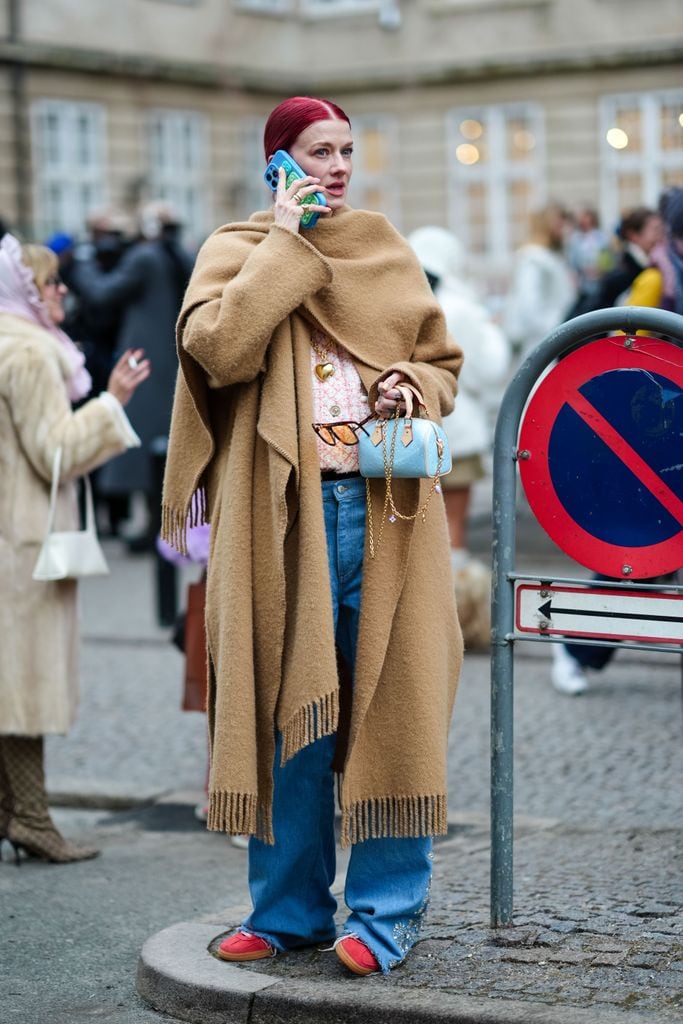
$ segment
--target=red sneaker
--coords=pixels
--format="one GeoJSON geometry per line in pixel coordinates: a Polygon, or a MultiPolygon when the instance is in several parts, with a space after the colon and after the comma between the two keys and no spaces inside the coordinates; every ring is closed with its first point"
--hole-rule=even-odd
{"type": "Polygon", "coordinates": [[[336,954],[349,970],[358,975],[364,976],[381,971],[378,961],[366,945],[356,937],[350,935],[344,937],[337,942],[334,947],[336,954]]]}
{"type": "Polygon", "coordinates": [[[236,962],[243,961],[252,961],[275,956],[277,951],[272,945],[262,938],[242,930],[238,930],[222,942],[221,942],[216,951],[217,956],[223,960],[236,962]]]}

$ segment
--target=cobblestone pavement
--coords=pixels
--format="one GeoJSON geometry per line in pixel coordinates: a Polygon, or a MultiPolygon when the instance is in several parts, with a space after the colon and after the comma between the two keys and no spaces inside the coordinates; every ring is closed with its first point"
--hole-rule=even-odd
{"type": "MultiPolygon", "coordinates": [[[[515,659],[515,809],[518,814],[578,823],[663,827],[683,822],[683,717],[681,703],[681,666],[679,656],[620,650],[604,672],[590,674],[591,688],[582,696],[571,699],[557,693],[549,683],[550,659],[545,647],[519,644],[515,659]]],[[[466,655],[451,731],[449,758],[450,805],[453,811],[480,811],[488,805],[489,712],[488,657],[481,655],[466,655]]]]}
{"type": "MultiPolygon", "coordinates": [[[[485,824],[456,827],[454,836],[436,845],[432,903],[419,944],[403,965],[386,978],[368,978],[370,1000],[373,986],[420,990],[527,1003],[630,1011],[649,1024],[680,1021],[683,1010],[683,934],[681,878],[683,829],[589,830],[559,824],[547,826],[529,823],[519,828],[515,844],[516,865],[515,928],[492,932],[488,925],[488,839],[485,824]]],[[[281,978],[309,978],[318,970],[324,983],[339,980],[338,967],[318,952],[294,953],[248,967],[281,978]]]]}

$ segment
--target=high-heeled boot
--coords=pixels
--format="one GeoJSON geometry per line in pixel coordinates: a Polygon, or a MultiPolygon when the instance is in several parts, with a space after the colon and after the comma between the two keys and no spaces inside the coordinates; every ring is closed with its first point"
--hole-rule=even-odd
{"type": "Polygon", "coordinates": [[[99,849],[78,846],[66,840],[55,827],[48,810],[44,772],[44,747],[43,738],[4,736],[0,738],[0,751],[11,793],[12,807],[5,836],[13,846],[18,864],[20,850],[33,857],[56,863],[66,863],[89,859],[98,855],[99,849]]]}
{"type": "Polygon", "coordinates": [[[12,802],[10,786],[5,772],[1,746],[2,739],[0,736],[0,860],[2,841],[7,838],[7,829],[12,810],[12,802]]]}

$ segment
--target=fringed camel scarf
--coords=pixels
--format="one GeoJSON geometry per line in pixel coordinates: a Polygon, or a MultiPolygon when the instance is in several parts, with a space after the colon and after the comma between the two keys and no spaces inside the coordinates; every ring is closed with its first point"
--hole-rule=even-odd
{"type": "MultiPolygon", "coordinates": [[[[282,736],[282,761],[340,726],[340,683],[335,647],[317,450],[311,425],[310,332],[317,326],[350,352],[372,402],[378,380],[390,368],[399,370],[423,392],[432,417],[451,411],[461,352],[446,335],[442,314],[409,247],[383,216],[345,208],[304,236],[276,227],[269,212],[218,230],[201,249],[179,320],[178,343],[180,362],[164,487],[163,536],[182,550],[187,523],[212,520],[212,543],[207,582],[207,629],[210,667],[208,712],[212,754],[209,827],[272,841],[272,771],[276,732],[282,736]]],[[[386,530],[379,558],[365,562],[361,618],[350,713],[343,730],[347,742],[341,772],[342,842],[357,842],[370,837],[439,834],[446,830],[446,742],[463,647],[455,611],[443,504],[435,500],[425,523],[396,523],[386,530]]],[[[418,507],[420,481],[402,481],[395,495],[405,509],[418,507]]],[[[384,482],[376,481],[374,499],[379,509],[384,482]]]]}

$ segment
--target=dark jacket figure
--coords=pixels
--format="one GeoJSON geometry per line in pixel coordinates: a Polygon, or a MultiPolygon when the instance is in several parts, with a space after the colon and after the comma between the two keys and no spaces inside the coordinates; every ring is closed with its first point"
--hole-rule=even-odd
{"type": "Polygon", "coordinates": [[[645,207],[640,207],[625,215],[620,224],[618,234],[623,246],[617,265],[603,276],[594,295],[587,297],[583,304],[574,308],[571,315],[574,316],[597,309],[607,308],[620,304],[620,299],[628,291],[635,280],[650,264],[650,255],[654,247],[661,239],[661,219],[655,211],[645,207]]]}
{"type": "Polygon", "coordinates": [[[73,286],[88,304],[102,312],[121,310],[122,316],[117,348],[119,352],[129,348],[143,348],[154,369],[150,383],[144,394],[133,398],[134,406],[130,411],[143,445],[108,464],[101,474],[100,487],[102,493],[127,494],[137,491],[150,492],[152,484],[149,452],[152,441],[168,434],[177,367],[175,344],[175,324],[184,292],[192,267],[192,260],[168,231],[157,239],[135,243],[124,255],[115,269],[105,274],[92,263],[77,265],[73,272],[73,286]]]}
{"type": "Polygon", "coordinates": [[[60,275],[70,291],[65,300],[66,317],[63,328],[72,339],[77,342],[84,353],[88,370],[93,380],[92,394],[97,394],[104,389],[115,360],[124,308],[117,306],[94,304],[78,294],[74,279],[74,267],[91,264],[98,275],[111,272],[120,261],[125,250],[125,239],[120,231],[98,232],[93,239],[93,252],[83,263],[74,261],[73,248],[61,253],[54,243],[59,241],[59,235],[46,243],[56,252],[60,260],[60,275]]]}

